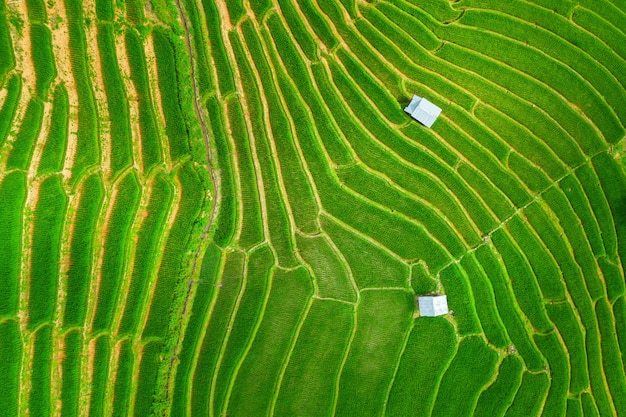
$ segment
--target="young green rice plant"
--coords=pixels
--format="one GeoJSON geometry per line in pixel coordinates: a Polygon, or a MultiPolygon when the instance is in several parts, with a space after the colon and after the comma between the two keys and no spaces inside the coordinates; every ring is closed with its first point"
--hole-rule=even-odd
{"type": "Polygon", "coordinates": [[[0,232],[3,237],[0,241],[0,273],[3,277],[1,286],[4,296],[0,298],[0,316],[7,317],[17,314],[20,290],[20,276],[22,247],[23,221],[22,212],[26,198],[26,177],[24,173],[19,171],[15,171],[5,176],[0,186],[0,201],[4,202],[0,207],[0,218],[4,220],[0,224],[0,232]]]}
{"type": "Polygon", "coordinates": [[[449,223],[436,211],[428,204],[389,186],[385,180],[364,170],[361,166],[356,165],[348,168],[338,170],[337,174],[341,183],[372,201],[403,214],[409,218],[420,222],[437,241],[444,246],[449,253],[456,258],[460,257],[467,249],[464,243],[449,223]]]}
{"type": "Polygon", "coordinates": [[[526,316],[535,330],[541,333],[549,331],[552,327],[544,308],[540,290],[535,276],[520,248],[515,245],[504,229],[501,229],[491,235],[492,242],[501,256],[511,283],[511,288],[519,306],[526,316]]]}
{"type": "Polygon", "coordinates": [[[390,4],[384,3],[376,4],[376,8],[390,21],[402,28],[405,32],[415,36],[415,39],[421,46],[430,51],[436,50],[441,44],[441,42],[435,35],[421,20],[390,4]]]}
{"type": "MultiPolygon", "coordinates": [[[[449,125],[443,126],[455,134],[445,135],[445,141],[465,158],[487,174],[491,180],[504,190],[511,189],[517,194],[521,194],[520,200],[528,199],[524,192],[513,178],[507,179],[508,183],[500,178],[504,175],[510,176],[510,173],[491,174],[503,170],[502,166],[506,161],[511,151],[510,145],[504,140],[491,131],[473,115],[455,106],[448,106],[446,112],[459,126],[462,130],[456,129],[449,125]]],[[[414,137],[423,136],[423,130],[412,122],[408,127],[413,127],[414,137]]],[[[433,150],[437,148],[428,142],[427,149],[433,150]]],[[[433,139],[433,143],[438,142],[433,139]]]]}
{"type": "Polygon", "coordinates": [[[165,225],[174,197],[174,187],[164,175],[160,174],[156,176],[152,185],[152,189],[147,208],[147,215],[138,232],[138,238],[135,249],[136,253],[124,312],[120,326],[119,332],[123,334],[135,334],[138,330],[140,316],[144,308],[149,308],[150,303],[146,299],[148,286],[152,279],[158,266],[156,262],[160,254],[160,243],[165,230],[165,225]]]}
{"type": "Polygon", "coordinates": [[[144,11],[144,7],[143,3],[139,0],[128,0],[124,2],[126,13],[126,17],[133,26],[139,27],[143,25],[145,16],[144,11]]]}
{"type": "Polygon", "coordinates": [[[209,59],[205,45],[205,36],[201,28],[199,9],[200,5],[194,1],[190,0],[184,0],[185,13],[190,23],[193,36],[195,58],[195,73],[197,86],[201,97],[204,97],[208,91],[213,91],[215,87],[212,78],[211,74],[208,68],[209,63],[209,59]]]}
{"type": "Polygon", "coordinates": [[[111,22],[114,20],[115,9],[113,0],[96,0],[95,2],[96,10],[96,14],[98,21],[111,22]]]}
{"type": "Polygon", "coordinates": [[[29,399],[29,415],[34,416],[49,416],[51,413],[51,353],[52,345],[51,328],[48,324],[38,330],[36,334],[34,346],[34,354],[32,366],[32,372],[31,382],[32,386],[29,399]]]}
{"type": "Polygon", "coordinates": [[[146,172],[162,161],[162,151],[157,128],[156,121],[149,84],[144,48],[142,40],[135,30],[129,28],[125,33],[126,50],[130,69],[130,74],[138,96],[139,118],[139,123],[141,136],[143,165],[146,172]]]}
{"type": "Polygon", "coordinates": [[[569,361],[570,377],[569,392],[578,394],[589,386],[589,378],[587,362],[587,356],[584,337],[582,330],[578,323],[573,308],[567,303],[555,303],[546,305],[546,309],[549,315],[550,319],[554,324],[559,332],[563,340],[568,353],[569,361]]]}
{"type": "Polygon", "coordinates": [[[534,335],[534,339],[537,345],[546,359],[548,364],[550,375],[550,386],[543,409],[544,415],[565,415],[566,409],[566,402],[570,380],[570,369],[567,354],[560,342],[556,332],[551,332],[544,335],[534,335]]]}
{"type": "Polygon", "coordinates": [[[142,349],[138,378],[137,376],[137,390],[134,399],[134,407],[132,415],[143,416],[151,415],[152,410],[153,398],[156,388],[158,372],[161,361],[160,357],[163,346],[161,341],[148,342],[142,349]]]}
{"type": "Polygon", "coordinates": [[[268,10],[269,10],[272,4],[269,0],[250,0],[249,2],[252,10],[255,14],[256,15],[258,20],[260,21],[268,10]]]}
{"type": "Polygon", "coordinates": [[[586,339],[586,350],[588,357],[590,384],[591,392],[596,405],[601,415],[611,415],[612,413],[610,388],[607,385],[607,379],[603,367],[602,350],[604,346],[600,345],[605,341],[601,341],[598,328],[597,326],[592,328],[587,328],[586,339]]]}
{"type": "Polygon", "coordinates": [[[21,383],[20,382],[20,376],[22,344],[18,323],[14,321],[5,321],[0,324],[0,357],[4,358],[5,363],[3,366],[3,376],[0,380],[0,399],[2,403],[3,410],[10,415],[19,415],[19,400],[21,383]]]}
{"type": "Polygon", "coordinates": [[[619,346],[622,357],[626,354],[626,301],[624,296],[620,296],[613,304],[613,312],[615,323],[616,335],[618,339],[619,346]]]}
{"type": "Polygon", "coordinates": [[[95,343],[95,350],[94,369],[91,384],[92,389],[89,408],[91,416],[104,415],[105,403],[107,402],[106,391],[109,381],[109,363],[111,352],[110,338],[107,336],[101,336],[95,343]]]}
{"type": "Polygon", "coordinates": [[[163,248],[163,257],[159,266],[157,280],[145,329],[142,335],[164,336],[167,329],[170,315],[170,308],[175,301],[174,297],[177,285],[181,283],[185,269],[185,257],[189,250],[189,243],[194,233],[194,225],[205,205],[206,197],[206,191],[193,163],[189,162],[179,168],[177,177],[182,189],[176,219],[170,227],[168,239],[163,248]]]}
{"type": "Polygon", "coordinates": [[[69,103],[67,90],[63,84],[58,84],[55,89],[50,120],[50,125],[41,157],[38,168],[38,174],[42,175],[47,173],[60,172],[63,168],[67,146],[69,111],[69,103]]]}
{"type": "Polygon", "coordinates": [[[338,56],[344,66],[346,71],[352,79],[358,82],[358,87],[363,90],[363,93],[372,100],[377,108],[378,112],[382,114],[390,122],[394,124],[403,124],[406,120],[405,115],[399,111],[397,101],[389,93],[386,88],[370,75],[366,72],[365,67],[343,49],[338,50],[338,56]]]}
{"type": "Polygon", "coordinates": [[[43,100],[47,100],[48,90],[52,81],[56,76],[55,58],[52,51],[51,36],[50,30],[43,23],[38,23],[30,25],[31,46],[32,59],[34,65],[36,80],[35,90],[38,97],[43,100]]]}
{"type": "Polygon", "coordinates": [[[276,271],[272,277],[271,289],[262,320],[259,326],[255,337],[234,381],[227,409],[227,414],[238,415],[264,415],[269,411],[272,400],[276,392],[281,366],[285,361],[293,343],[296,331],[307,309],[312,293],[311,278],[304,268],[299,268],[290,272],[276,271]]]}
{"type": "Polygon", "coordinates": [[[328,301],[315,300],[300,331],[297,341],[292,352],[281,383],[274,410],[277,415],[329,415],[333,412],[332,407],[336,394],[336,382],[338,378],[346,348],[349,343],[354,319],[352,307],[345,304],[328,301]]]}
{"type": "Polygon", "coordinates": [[[516,151],[526,159],[531,161],[551,178],[556,179],[562,177],[566,173],[565,168],[562,164],[553,154],[546,145],[539,141],[527,130],[505,114],[493,107],[482,104],[478,104],[475,109],[475,114],[477,118],[487,125],[504,140],[505,140],[512,149],[516,151]]]}
{"type": "Polygon", "coordinates": [[[62,363],[62,367],[63,377],[61,387],[61,411],[64,416],[79,416],[80,381],[80,361],[81,347],[83,340],[79,331],[72,331],[65,336],[64,341],[64,359],[62,363]]]}
{"type": "Polygon", "coordinates": [[[234,234],[237,212],[237,208],[235,197],[234,171],[232,165],[231,152],[222,119],[221,110],[216,98],[209,99],[207,107],[210,119],[214,137],[218,162],[220,167],[220,185],[222,194],[222,198],[217,219],[217,225],[213,240],[221,247],[226,247],[230,242],[234,234]]]}
{"type": "Polygon", "coordinates": [[[539,203],[533,203],[524,210],[524,214],[528,222],[536,232],[552,255],[559,266],[563,279],[571,298],[579,312],[585,326],[589,326],[594,315],[592,310],[591,301],[584,280],[572,255],[553,223],[539,203]]]}
{"type": "MultiPolygon", "coordinates": [[[[7,92],[0,110],[0,146],[3,146],[14,122],[13,118],[14,118],[21,93],[22,81],[21,76],[15,75],[8,79],[5,85],[7,92]]],[[[0,20],[3,16],[0,12],[0,20]]]]}
{"type": "Polygon", "coordinates": [[[132,241],[130,233],[142,191],[136,174],[132,172],[119,181],[117,188],[117,195],[113,203],[113,209],[107,223],[107,233],[104,239],[104,254],[102,264],[102,273],[100,280],[99,293],[93,325],[94,330],[103,330],[109,328],[117,303],[119,289],[122,283],[128,261],[128,244],[132,241]]]}
{"type": "MultiPolygon", "coordinates": [[[[273,66],[273,71],[277,74],[279,90],[271,83],[271,71],[269,65],[266,69],[267,76],[261,78],[270,111],[270,125],[274,144],[276,148],[277,169],[280,169],[290,207],[296,226],[305,233],[315,233],[317,229],[316,219],[319,208],[316,203],[312,187],[306,174],[302,159],[298,153],[294,141],[303,136],[308,135],[304,124],[296,122],[291,125],[280,101],[280,95],[284,98],[292,113],[301,108],[302,102],[294,96],[293,86],[287,83],[288,78],[282,75],[282,66],[278,62],[274,53],[270,52],[269,57],[273,58],[269,64],[273,66]],[[290,132],[295,129],[295,138],[290,132]]],[[[284,28],[276,22],[275,15],[267,21],[274,37],[278,33],[284,33],[284,28]]],[[[291,46],[290,41],[286,41],[282,46],[291,46]]],[[[302,120],[297,118],[294,114],[294,120],[302,120]]],[[[268,36],[265,31],[266,39],[268,36]]]]}
{"type": "MultiPolygon", "coordinates": [[[[291,1],[279,0],[280,8],[280,13],[285,20],[289,28],[289,31],[293,36],[308,59],[312,61],[316,60],[319,53],[318,41],[315,39],[306,27],[300,17],[291,1]]],[[[268,24],[271,19],[275,21],[279,18],[277,14],[273,14],[268,19],[268,24]]]]}
{"type": "Polygon", "coordinates": [[[332,31],[327,21],[320,14],[313,0],[299,0],[298,4],[301,11],[304,15],[310,26],[316,34],[318,39],[323,42],[327,49],[331,50],[336,47],[339,43],[332,31]]]}
{"type": "Polygon", "coordinates": [[[615,327],[612,312],[606,299],[602,297],[596,304],[596,315],[599,326],[600,334],[601,351],[604,373],[612,399],[613,405],[618,414],[626,413],[626,377],[624,371],[624,367],[620,353],[620,347],[617,339],[615,335],[615,327]]]}
{"type": "Polygon", "coordinates": [[[92,274],[94,249],[100,246],[95,240],[96,225],[102,208],[104,189],[100,175],[94,174],[84,181],[82,187],[73,228],[73,233],[70,245],[70,257],[71,263],[67,275],[67,290],[63,322],[65,327],[80,326],[84,323],[90,286],[90,280],[85,278],[92,274]]]}
{"type": "Polygon", "coordinates": [[[523,368],[522,362],[518,355],[507,355],[500,363],[495,381],[491,384],[480,394],[473,413],[477,417],[499,417],[503,416],[512,403],[516,393],[521,384],[523,368]]]}
{"type": "Polygon", "coordinates": [[[356,302],[357,296],[350,280],[349,272],[337,254],[329,244],[325,237],[321,236],[319,237],[307,238],[297,235],[296,240],[297,246],[304,261],[310,265],[317,285],[318,295],[323,298],[330,298],[352,302],[356,302]]]}
{"type": "Polygon", "coordinates": [[[357,307],[356,316],[357,327],[350,345],[348,354],[339,379],[339,392],[335,414],[342,415],[353,413],[357,415],[374,415],[385,406],[387,391],[394,372],[394,368],[398,361],[402,352],[405,336],[412,324],[412,316],[415,309],[415,302],[409,291],[395,290],[363,291],[357,307]]]}
{"type": "Polygon", "coordinates": [[[613,216],[614,226],[618,244],[618,253],[623,264],[626,260],[626,218],[620,214],[626,209],[626,178],[623,169],[621,169],[616,161],[607,153],[597,155],[593,160],[593,166],[605,195],[613,216]]]}
{"type": "Polygon", "coordinates": [[[507,199],[507,198],[500,189],[496,188],[493,184],[489,182],[489,177],[485,175],[478,170],[465,163],[460,163],[456,170],[458,174],[468,185],[472,189],[479,194],[486,204],[497,217],[497,220],[504,221],[513,215],[515,208],[507,199]]]}
{"type": "Polygon", "coordinates": [[[360,289],[371,287],[392,287],[405,286],[409,275],[409,269],[407,265],[401,262],[379,246],[349,231],[324,215],[321,219],[321,227],[337,247],[345,258],[356,282],[360,289]],[[363,257],[362,253],[367,253],[368,257],[363,257]]]}
{"type": "Polygon", "coordinates": [[[624,278],[622,269],[616,264],[610,261],[606,257],[602,256],[597,259],[606,289],[607,294],[609,298],[609,302],[612,303],[619,297],[624,296],[624,278]]]}
{"type": "Polygon", "coordinates": [[[9,25],[6,14],[6,0],[0,0],[0,55],[4,57],[0,63],[0,86],[3,85],[4,77],[15,65],[15,60],[13,50],[12,42],[9,29],[9,25]]]}
{"type": "Polygon", "coordinates": [[[119,417],[128,416],[131,412],[130,407],[132,399],[133,365],[136,359],[133,352],[132,343],[129,339],[121,342],[118,364],[115,374],[112,408],[114,417],[119,417]]]}
{"type": "Polygon", "coordinates": [[[489,271],[487,275],[492,285],[499,314],[510,338],[513,345],[524,361],[526,367],[534,372],[539,372],[544,368],[545,364],[544,359],[531,339],[527,328],[522,320],[522,314],[519,310],[511,289],[509,279],[504,270],[504,267],[496,257],[495,254],[489,246],[483,246],[475,251],[477,258],[481,265],[484,271],[489,271]]]}
{"type": "Polygon", "coordinates": [[[440,382],[450,362],[455,355],[458,343],[452,324],[442,317],[437,317],[416,320],[411,330],[405,348],[398,365],[396,374],[391,386],[385,411],[387,415],[394,416],[418,415],[422,416],[431,415],[440,382]]]}
{"type": "MultiPolygon", "coordinates": [[[[589,83],[591,87],[601,93],[608,105],[613,107],[615,112],[621,119],[624,114],[617,103],[624,102],[625,98],[623,90],[624,83],[623,72],[624,66],[617,60],[611,50],[593,35],[561,19],[556,19],[553,12],[536,7],[521,6],[505,13],[480,11],[463,15],[461,22],[465,23],[470,16],[480,15],[479,19],[474,19],[474,23],[478,26],[528,44],[549,56],[553,57],[574,71],[589,83]],[[519,17],[527,21],[522,21],[519,17]]],[[[597,146],[602,146],[600,137],[593,135],[597,146]]]]}
{"type": "Polygon", "coordinates": [[[459,334],[463,336],[471,334],[479,334],[482,330],[481,325],[476,310],[475,300],[466,274],[462,267],[457,264],[452,264],[440,272],[440,280],[446,291],[447,296],[450,309],[454,311],[454,316],[457,322],[459,334]]]}
{"type": "Polygon", "coordinates": [[[214,2],[209,0],[202,0],[206,26],[208,30],[210,48],[214,64],[217,70],[217,78],[219,90],[223,96],[235,90],[234,79],[233,74],[222,37],[222,32],[220,28],[220,15],[214,2]]]}
{"type": "Polygon", "coordinates": [[[473,253],[464,257],[461,262],[461,266],[465,272],[470,284],[477,315],[479,319],[482,330],[490,343],[499,348],[507,347],[510,343],[508,335],[498,311],[492,287],[485,271],[484,272],[473,253]]]}
{"type": "MultiPolygon", "coordinates": [[[[196,364],[192,395],[192,413],[198,412],[202,408],[207,410],[214,405],[208,403],[209,397],[208,390],[212,383],[212,376],[220,370],[219,365],[220,347],[227,336],[231,320],[238,313],[235,309],[237,300],[242,286],[245,257],[241,252],[230,252],[225,259],[220,281],[208,284],[217,287],[217,293],[206,329],[206,333],[201,345],[200,355],[196,364]],[[196,390],[201,388],[202,392],[196,390]]],[[[228,361],[224,372],[226,373],[229,367],[228,361]]],[[[245,346],[239,346],[241,350],[245,346]]],[[[243,358],[237,358],[239,362],[243,358]]]]}
{"type": "Polygon", "coordinates": [[[496,368],[498,354],[488,346],[482,338],[475,336],[465,338],[460,342],[456,355],[452,360],[442,378],[437,394],[437,398],[434,405],[432,416],[467,416],[471,415],[479,395],[483,388],[490,380],[496,368]]]}
{"type": "Polygon", "coordinates": [[[565,300],[565,287],[561,279],[561,272],[559,266],[551,256],[547,249],[542,246],[540,238],[534,234],[532,230],[519,216],[516,216],[507,223],[507,229],[517,245],[525,255],[540,288],[543,300],[560,301],[565,300]]]}
{"type": "MultiPolygon", "coordinates": [[[[551,137],[543,136],[544,140],[551,141],[551,145],[560,156],[572,161],[580,158],[579,146],[586,154],[590,155],[599,151],[604,147],[602,139],[585,120],[553,92],[541,85],[535,84],[531,89],[528,78],[520,72],[506,66],[482,59],[463,60],[464,64],[495,81],[548,112],[567,132],[576,142],[564,137],[560,138],[561,144],[556,134],[551,137]]],[[[518,19],[499,13],[480,11],[468,11],[461,20],[464,24],[484,28],[516,39],[522,42],[527,42],[552,56],[557,56],[571,66],[580,68],[580,65],[572,63],[572,59],[584,61],[590,59],[562,39],[543,30],[539,30],[530,23],[522,22],[518,19]]],[[[585,61],[585,65],[598,71],[598,64],[585,61]]],[[[553,14],[549,14],[549,19],[555,20],[553,14]]],[[[580,39],[580,33],[575,36],[580,39]]]]}
{"type": "Polygon", "coordinates": [[[580,220],[584,229],[585,235],[595,258],[606,254],[601,233],[601,229],[598,225],[598,221],[593,214],[589,200],[590,196],[586,195],[577,177],[573,175],[569,175],[562,179],[559,186],[564,196],[572,207],[576,215],[580,220]]]}
{"type": "Polygon", "coordinates": [[[161,102],[165,119],[165,129],[168,139],[170,156],[172,160],[176,160],[190,153],[189,142],[189,133],[186,125],[186,121],[181,108],[181,92],[179,88],[181,81],[178,75],[176,65],[176,45],[173,40],[165,29],[154,28],[152,32],[152,36],[156,57],[158,77],[158,82],[161,95],[161,102]]]}
{"type": "Polygon", "coordinates": [[[19,130],[15,137],[15,141],[12,144],[12,148],[7,161],[7,169],[19,169],[26,170],[30,164],[36,141],[41,128],[43,116],[43,102],[33,97],[28,104],[24,115],[21,121],[21,125],[19,130]]]}
{"type": "MultiPolygon", "coordinates": [[[[568,397],[567,399],[566,414],[567,416],[576,417],[582,417],[584,416],[583,412],[582,403],[580,398],[576,398],[568,397]]],[[[585,414],[588,415],[594,415],[592,414],[585,414]]]]}
{"type": "Polygon", "coordinates": [[[28,319],[29,327],[34,328],[40,323],[53,320],[57,299],[57,293],[60,262],[61,237],[63,231],[67,201],[60,176],[52,176],[43,181],[39,190],[39,197],[34,215],[34,226],[31,250],[31,263],[28,307],[29,305],[28,319]]]}
{"type": "Polygon", "coordinates": [[[600,417],[599,411],[595,403],[593,396],[587,392],[583,392],[581,395],[581,399],[583,411],[583,415],[587,416],[600,417]]]}
{"type": "Polygon", "coordinates": [[[100,57],[102,77],[105,90],[110,121],[111,151],[111,165],[112,177],[115,178],[119,172],[131,164],[132,160],[132,145],[128,103],[128,98],[125,91],[119,68],[119,64],[115,48],[115,38],[113,25],[104,23],[98,25],[97,40],[100,57]]]}
{"type": "Polygon", "coordinates": [[[237,25],[240,20],[245,16],[246,12],[243,5],[242,0],[235,0],[227,2],[227,7],[228,13],[231,23],[233,26],[237,25]]]}
{"type": "Polygon", "coordinates": [[[76,154],[72,168],[72,179],[74,183],[81,178],[85,169],[99,162],[100,152],[98,138],[97,113],[87,58],[87,50],[84,27],[84,20],[82,10],[82,3],[78,0],[65,0],[68,25],[70,59],[78,97],[78,124],[76,150],[76,154]]]}
{"type": "Polygon", "coordinates": [[[256,174],[246,126],[246,122],[244,118],[240,102],[234,100],[229,102],[227,111],[233,138],[237,138],[234,142],[237,155],[237,164],[239,175],[242,207],[241,222],[241,230],[238,243],[240,247],[247,248],[254,246],[262,241],[264,237],[263,224],[263,220],[261,216],[261,210],[259,192],[257,188],[257,172],[256,174]]]}
{"type": "MultiPolygon", "coordinates": [[[[213,401],[213,408],[216,414],[223,410],[230,383],[235,375],[238,364],[243,359],[246,350],[250,345],[254,336],[254,330],[262,318],[264,303],[269,290],[274,258],[269,247],[265,245],[254,251],[246,260],[247,275],[245,279],[245,284],[240,287],[238,298],[238,307],[228,316],[231,321],[230,330],[227,342],[225,343],[219,368],[215,373],[214,378],[215,395],[213,401]]],[[[218,310],[213,314],[219,314],[218,310]]]]}
{"type": "Polygon", "coordinates": [[[44,23],[47,21],[47,17],[46,8],[43,0],[26,0],[26,4],[28,11],[28,16],[30,23],[44,23]]]}
{"type": "MultiPolygon", "coordinates": [[[[603,6],[594,5],[590,8],[576,8],[571,15],[572,20],[583,29],[587,31],[589,35],[595,35],[612,51],[618,55],[623,59],[626,58],[626,48],[623,41],[626,40],[626,34],[616,26],[609,22],[620,15],[610,12],[606,16],[602,16],[598,13],[598,9],[603,6]]],[[[607,62],[619,63],[619,61],[613,59],[607,62]]],[[[590,51],[595,53],[595,50],[590,51]]]]}
{"type": "Polygon", "coordinates": [[[548,374],[544,372],[540,373],[531,373],[526,370],[523,375],[521,384],[516,394],[512,404],[508,409],[505,415],[507,417],[522,417],[538,415],[545,400],[546,395],[550,385],[548,374]]]}
{"type": "Polygon", "coordinates": [[[569,202],[557,188],[550,188],[543,194],[544,198],[554,213],[558,213],[560,223],[571,246],[574,257],[579,266],[583,276],[590,296],[592,300],[596,300],[604,295],[604,287],[598,275],[598,270],[595,259],[590,247],[588,238],[585,234],[581,224],[581,220],[572,209],[569,202]]]}
{"type": "MultiPolygon", "coordinates": [[[[390,155],[370,140],[362,128],[354,122],[352,116],[345,111],[345,104],[338,100],[334,92],[320,88],[327,101],[328,106],[333,109],[333,116],[346,136],[350,141],[359,158],[367,165],[373,169],[387,175],[402,188],[421,197],[430,202],[449,218],[454,218],[457,229],[467,242],[476,244],[480,241],[478,235],[468,220],[466,214],[445,190],[441,183],[421,170],[399,164],[397,159],[390,155]]],[[[346,82],[345,76],[336,67],[333,75],[339,89],[344,94],[351,94],[350,87],[346,82]]],[[[324,201],[325,206],[332,206],[324,201]]]]}
{"type": "MultiPolygon", "coordinates": [[[[614,112],[609,110],[609,106],[617,104],[613,102],[609,105],[601,96],[599,92],[579,74],[562,62],[548,57],[540,51],[505,37],[497,36],[481,29],[465,28],[459,25],[446,26],[444,37],[449,41],[468,48],[481,51],[481,54],[487,56],[526,73],[540,82],[551,86],[568,100],[583,109],[587,115],[598,127],[607,141],[612,142],[623,136],[624,130],[614,112]]],[[[523,111],[517,115],[520,121],[528,126],[534,126],[530,119],[536,123],[535,116],[530,112],[524,116],[523,111]]],[[[542,128],[539,123],[535,128],[542,128]]]]}
{"type": "MultiPolygon", "coordinates": [[[[210,314],[211,302],[218,287],[218,277],[223,259],[222,252],[213,242],[206,250],[202,263],[198,285],[194,299],[191,316],[184,335],[174,390],[172,401],[172,415],[184,415],[191,407],[192,393],[194,377],[194,370],[198,362],[195,357],[196,352],[200,352],[201,342],[201,335],[204,328],[204,319],[210,314]]],[[[207,407],[204,412],[209,412],[207,407]]],[[[205,374],[203,371],[198,374],[205,374]]]]}
{"type": "Polygon", "coordinates": [[[590,164],[584,164],[575,171],[576,176],[582,187],[596,219],[601,232],[602,240],[604,251],[609,259],[616,260],[618,256],[618,250],[617,235],[611,210],[597,175],[590,164]]]}
{"type": "Polygon", "coordinates": [[[437,282],[428,272],[426,267],[422,263],[418,263],[411,266],[411,275],[409,279],[410,281],[411,287],[416,294],[426,294],[435,292],[437,288],[437,282]]]}

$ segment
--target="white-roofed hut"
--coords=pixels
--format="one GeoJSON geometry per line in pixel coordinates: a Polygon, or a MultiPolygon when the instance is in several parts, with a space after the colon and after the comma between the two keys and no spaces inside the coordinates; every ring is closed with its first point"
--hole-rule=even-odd
{"type": "Polygon", "coordinates": [[[424,98],[414,95],[410,103],[404,110],[407,113],[413,118],[425,126],[430,128],[439,116],[442,110],[441,108],[424,98]]]}
{"type": "Polygon", "coordinates": [[[438,295],[436,296],[422,296],[418,297],[418,304],[420,316],[433,317],[448,314],[449,311],[447,303],[447,299],[446,295],[438,295]]]}

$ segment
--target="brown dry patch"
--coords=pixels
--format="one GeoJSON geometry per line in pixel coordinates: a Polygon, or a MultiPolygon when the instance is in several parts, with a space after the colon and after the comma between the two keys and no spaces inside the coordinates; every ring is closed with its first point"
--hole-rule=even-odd
{"type": "Polygon", "coordinates": [[[28,415],[29,413],[28,408],[29,398],[32,388],[32,376],[34,353],[34,343],[35,339],[34,334],[22,329],[22,367],[20,375],[20,386],[19,401],[20,415],[28,415]]]}
{"type": "Polygon", "coordinates": [[[226,5],[226,1],[217,1],[216,4],[222,25],[222,32],[229,31],[233,29],[230,18],[227,6],[226,5]]]}
{"type": "Polygon", "coordinates": [[[5,87],[5,89],[0,90],[0,109],[4,104],[4,102],[8,93],[8,91],[5,87]]]}
{"type": "MultiPolygon", "coordinates": [[[[13,133],[19,131],[25,111],[35,89],[35,84],[36,80],[31,53],[31,43],[29,26],[25,24],[19,33],[13,25],[9,25],[10,35],[12,39],[14,55],[15,55],[15,67],[14,72],[22,75],[23,80],[21,94],[17,106],[16,112],[12,126],[2,150],[0,154],[0,172],[4,172],[6,160],[10,152],[5,150],[14,140],[15,137],[13,133]]],[[[16,9],[21,19],[27,21],[26,6],[21,4],[16,9]]]]}
{"type": "Polygon", "coordinates": [[[43,152],[47,137],[49,132],[51,121],[52,102],[44,102],[43,119],[42,126],[35,144],[35,148],[33,154],[29,167],[28,174],[28,178],[29,182],[35,178],[43,152]]]}
{"type": "Polygon", "coordinates": [[[139,118],[138,95],[134,85],[130,77],[131,72],[128,60],[127,51],[124,39],[115,35],[115,42],[116,54],[119,68],[126,92],[127,96],[129,115],[129,120],[131,129],[132,139],[133,165],[139,172],[143,172],[142,151],[141,133],[139,126],[139,118]]]}
{"type": "Polygon", "coordinates": [[[69,35],[66,23],[66,14],[61,1],[57,1],[48,3],[48,16],[50,21],[62,22],[51,28],[52,47],[57,69],[57,75],[68,91],[69,111],[68,130],[67,149],[62,174],[66,181],[71,177],[71,170],[76,152],[78,123],[77,115],[78,109],[78,97],[69,55],[69,35]]]}

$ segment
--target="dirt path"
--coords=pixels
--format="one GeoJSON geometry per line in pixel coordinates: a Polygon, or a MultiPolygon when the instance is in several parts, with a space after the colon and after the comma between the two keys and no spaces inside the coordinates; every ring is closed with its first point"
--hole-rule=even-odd
{"type": "MultiPolygon", "coordinates": [[[[199,265],[201,265],[203,249],[208,243],[209,232],[213,226],[217,212],[217,204],[219,200],[219,193],[220,187],[219,178],[213,166],[213,155],[211,151],[211,143],[208,126],[200,99],[199,88],[196,81],[195,64],[196,60],[192,36],[184,7],[181,0],[176,0],[176,4],[185,35],[185,41],[190,62],[190,74],[194,98],[194,109],[201,127],[206,153],[206,160],[212,185],[212,201],[208,221],[206,225],[194,254],[190,275],[193,278],[199,271],[199,265]]],[[[166,395],[170,395],[174,384],[179,356],[182,349],[186,326],[189,318],[191,304],[194,299],[196,284],[194,279],[189,279],[186,294],[182,306],[180,317],[180,331],[175,337],[177,338],[173,352],[165,352],[170,354],[169,362],[163,376],[167,390],[166,395]]]]}

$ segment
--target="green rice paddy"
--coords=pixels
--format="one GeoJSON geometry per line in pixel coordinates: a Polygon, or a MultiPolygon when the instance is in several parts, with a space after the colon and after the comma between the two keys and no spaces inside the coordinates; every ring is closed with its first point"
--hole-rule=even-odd
{"type": "Polygon", "coordinates": [[[620,0],[131,0],[0,0],[0,360],[0,414],[10,416],[393,416],[626,416],[626,4],[620,0]],[[415,93],[443,109],[431,130],[411,119],[403,110],[415,93]],[[434,293],[446,294],[450,310],[444,317],[420,317],[415,297],[434,293]]]}

